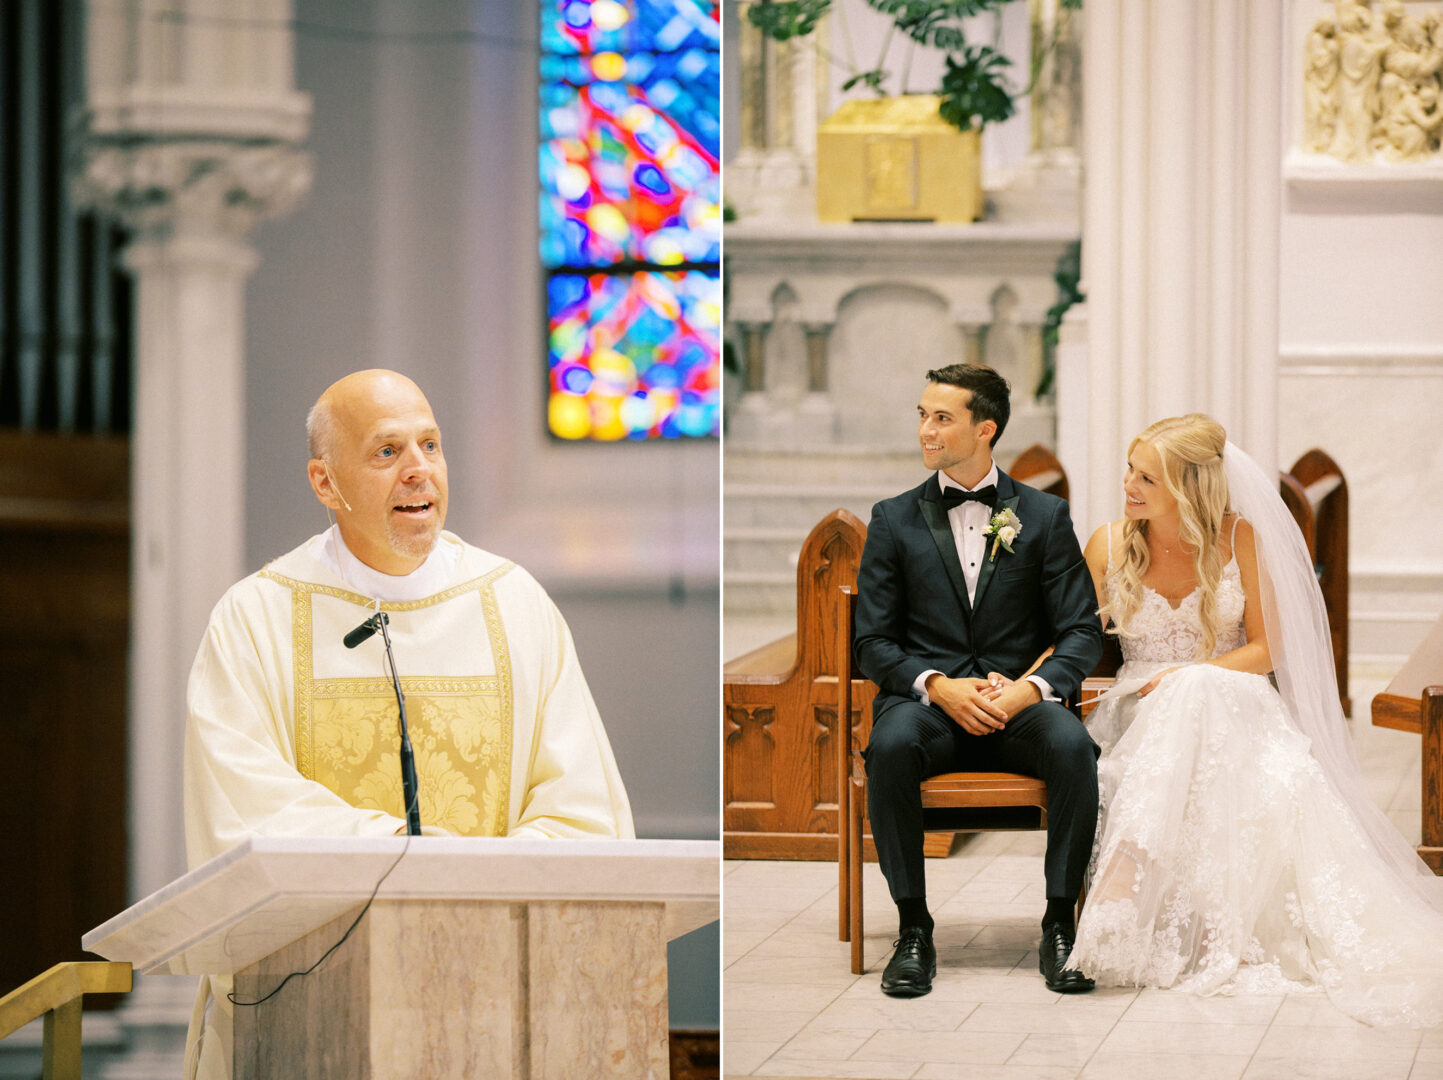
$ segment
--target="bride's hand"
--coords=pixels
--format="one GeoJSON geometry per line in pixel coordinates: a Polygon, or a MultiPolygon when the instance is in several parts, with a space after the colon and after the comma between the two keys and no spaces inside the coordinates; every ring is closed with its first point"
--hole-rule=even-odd
{"type": "Polygon", "coordinates": [[[1172,667],[1164,670],[1155,675],[1137,691],[1138,697],[1145,697],[1157,688],[1158,684],[1164,677],[1180,668],[1176,667],[1172,667]]]}

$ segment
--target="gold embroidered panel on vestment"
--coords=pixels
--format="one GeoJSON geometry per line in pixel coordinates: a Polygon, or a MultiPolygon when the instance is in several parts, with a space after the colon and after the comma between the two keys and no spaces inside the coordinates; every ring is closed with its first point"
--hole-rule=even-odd
{"type": "MultiPolygon", "coordinates": [[[[484,576],[420,601],[381,604],[381,609],[393,614],[392,627],[401,613],[414,613],[474,594],[481,604],[494,673],[472,677],[401,675],[418,780],[421,822],[468,836],[504,835],[507,830],[512,748],[512,693],[509,648],[492,583],[514,565],[507,563],[484,576]]],[[[391,680],[384,677],[315,678],[314,624],[316,596],[326,596],[364,608],[373,605],[365,596],[263,572],[292,590],[296,752],[299,771],[354,805],[404,817],[399,760],[399,724],[391,680]]]]}

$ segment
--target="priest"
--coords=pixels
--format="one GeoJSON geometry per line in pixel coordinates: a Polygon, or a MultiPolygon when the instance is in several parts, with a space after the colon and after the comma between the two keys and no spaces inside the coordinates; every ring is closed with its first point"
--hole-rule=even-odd
{"type": "MultiPolygon", "coordinates": [[[[393,371],[368,369],[342,378],[325,391],[308,415],[309,480],[316,497],[334,516],[333,526],[229,589],[213,612],[189,679],[185,761],[185,822],[189,864],[196,867],[249,836],[373,836],[405,833],[396,699],[380,634],[348,648],[346,635],[379,612],[385,617],[406,702],[424,832],[437,835],[631,838],[634,834],[627,797],[565,621],[539,584],[516,563],[471,546],[443,529],[449,494],[440,430],[426,398],[413,381],[393,371]]],[[[230,1076],[233,1009],[229,977],[204,979],[191,1026],[186,1075],[209,1079],[230,1076]]]]}

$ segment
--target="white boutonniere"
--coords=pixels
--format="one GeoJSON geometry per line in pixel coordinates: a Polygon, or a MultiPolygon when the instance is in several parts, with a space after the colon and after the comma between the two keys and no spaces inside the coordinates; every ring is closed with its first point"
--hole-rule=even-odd
{"type": "Polygon", "coordinates": [[[1012,545],[1022,530],[1022,524],[1013,510],[1009,508],[994,513],[983,535],[994,540],[988,562],[995,561],[999,546],[1005,549],[1009,554],[1013,553],[1012,545]]]}

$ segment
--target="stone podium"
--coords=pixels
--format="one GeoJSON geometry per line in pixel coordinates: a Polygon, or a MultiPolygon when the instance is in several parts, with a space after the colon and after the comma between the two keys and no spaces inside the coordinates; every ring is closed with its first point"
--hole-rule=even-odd
{"type": "Polygon", "coordinates": [[[666,942],[718,918],[719,845],[716,841],[598,840],[421,837],[397,838],[251,838],[184,876],[83,936],[83,948],[146,973],[235,975],[235,996],[241,1003],[266,997],[288,974],[306,970],[342,939],[375,889],[369,911],[334,954],[257,1007],[235,1006],[235,1079],[301,1075],[309,1078],[496,1077],[667,1077],[668,1069],[666,942]]]}

